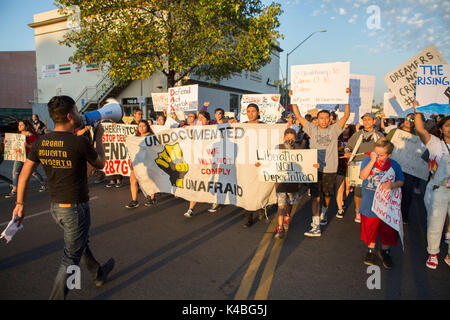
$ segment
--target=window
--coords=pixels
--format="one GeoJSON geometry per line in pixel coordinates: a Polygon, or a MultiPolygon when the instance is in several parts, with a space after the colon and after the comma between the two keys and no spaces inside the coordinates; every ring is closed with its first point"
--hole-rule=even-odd
{"type": "Polygon", "coordinates": [[[235,113],[237,115],[239,114],[240,104],[240,95],[238,94],[234,94],[230,93],[230,111],[235,113]]]}

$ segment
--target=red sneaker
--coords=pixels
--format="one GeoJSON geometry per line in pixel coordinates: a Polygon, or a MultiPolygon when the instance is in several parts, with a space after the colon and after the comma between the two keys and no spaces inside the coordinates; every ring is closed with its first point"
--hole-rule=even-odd
{"type": "Polygon", "coordinates": [[[275,238],[278,239],[282,239],[283,237],[284,239],[285,233],[283,226],[278,226],[276,230],[275,238]]]}
{"type": "Polygon", "coordinates": [[[284,229],[287,230],[288,230],[290,221],[290,216],[286,216],[288,215],[284,216],[283,225],[284,229]]]}
{"type": "Polygon", "coordinates": [[[426,266],[431,269],[436,269],[438,264],[438,262],[437,255],[433,254],[430,254],[428,259],[426,263],[426,266]]]}

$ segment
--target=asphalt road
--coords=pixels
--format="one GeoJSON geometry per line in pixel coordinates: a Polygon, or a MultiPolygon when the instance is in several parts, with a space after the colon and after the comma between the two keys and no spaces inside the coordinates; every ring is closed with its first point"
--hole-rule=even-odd
{"type": "MultiPolygon", "coordinates": [[[[357,300],[362,299],[450,299],[450,269],[443,261],[448,245],[442,242],[437,271],[426,268],[426,212],[415,194],[410,215],[410,224],[405,227],[405,251],[399,246],[391,250],[395,267],[391,270],[380,269],[380,289],[368,289],[367,280],[371,276],[363,262],[367,248],[360,239],[360,225],[353,222],[353,204],[350,198],[344,219],[334,217],[336,206],[334,202],[330,208],[329,221],[320,238],[305,238],[303,234],[309,227],[311,220],[311,208],[308,195],[304,195],[293,219],[286,239],[280,241],[273,238],[275,226],[274,209],[269,210],[269,220],[256,222],[249,230],[242,227],[244,210],[229,205],[214,213],[208,213],[209,204],[198,204],[195,217],[187,219],[183,216],[189,202],[167,195],[159,195],[159,205],[149,208],[144,206],[143,195],[139,194],[141,207],[127,210],[124,206],[131,200],[128,182],[121,188],[106,189],[103,185],[90,184],[92,226],[90,234],[90,246],[99,262],[104,263],[110,257],[115,257],[116,265],[107,283],[101,288],[95,288],[86,271],[82,268],[81,290],[72,290],[67,299],[208,300],[256,299],[262,300],[335,299],[357,300]]],[[[0,299],[48,299],[63,251],[62,232],[49,215],[49,193],[37,193],[37,184],[30,185],[27,201],[27,217],[23,227],[8,245],[2,239],[0,245],[0,299]]],[[[4,228],[10,219],[14,200],[1,197],[0,230],[4,228]]],[[[0,185],[0,194],[8,193],[7,185],[0,185]]]]}

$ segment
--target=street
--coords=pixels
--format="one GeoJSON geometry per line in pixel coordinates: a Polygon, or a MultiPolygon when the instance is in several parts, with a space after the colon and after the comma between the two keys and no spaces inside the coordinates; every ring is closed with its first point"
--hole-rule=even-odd
{"type": "MultiPolygon", "coordinates": [[[[117,261],[106,285],[100,288],[95,287],[85,267],[81,267],[81,290],[71,290],[67,299],[158,300],[267,300],[332,299],[356,300],[361,299],[450,299],[450,269],[443,260],[448,245],[442,241],[438,268],[432,271],[426,267],[426,215],[415,194],[410,215],[410,224],[405,227],[405,251],[400,244],[392,250],[394,267],[391,271],[380,268],[380,289],[368,289],[367,283],[370,276],[363,262],[367,250],[360,238],[360,225],[353,222],[354,202],[348,201],[344,219],[335,218],[336,206],[334,199],[329,209],[329,223],[322,231],[322,237],[310,239],[303,235],[311,221],[311,203],[307,194],[303,193],[285,240],[275,240],[273,236],[276,225],[275,208],[271,208],[268,213],[269,221],[259,221],[248,229],[243,229],[244,212],[241,208],[226,206],[214,213],[208,212],[209,204],[197,204],[194,218],[186,219],[183,215],[188,207],[188,202],[169,195],[158,195],[158,204],[154,207],[145,207],[143,194],[139,194],[140,207],[126,210],[125,205],[131,200],[128,179],[124,179],[124,187],[107,189],[104,184],[94,184],[91,177],[90,190],[91,221],[90,246],[95,256],[102,265],[112,256],[117,261]]],[[[2,240],[0,246],[0,299],[48,299],[63,251],[62,231],[53,220],[49,212],[49,192],[37,193],[37,183],[32,182],[29,187],[24,225],[9,244],[2,240]]],[[[1,197],[0,227],[3,231],[11,217],[14,200],[1,197]]],[[[0,191],[3,196],[10,190],[2,183],[0,191]]]]}

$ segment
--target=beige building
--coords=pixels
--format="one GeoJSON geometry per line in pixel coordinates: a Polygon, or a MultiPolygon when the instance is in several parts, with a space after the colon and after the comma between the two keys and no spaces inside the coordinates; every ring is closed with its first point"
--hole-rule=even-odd
{"type": "MultiPolygon", "coordinates": [[[[155,115],[152,105],[151,93],[167,92],[167,79],[161,72],[156,72],[148,79],[130,81],[125,87],[119,88],[115,86],[107,74],[98,69],[95,64],[80,66],[69,62],[69,58],[73,53],[73,48],[58,44],[71,26],[71,20],[60,15],[56,9],[34,15],[34,22],[28,25],[35,30],[37,83],[37,93],[32,109],[42,117],[49,119],[46,109],[46,104],[53,95],[67,95],[73,97],[80,111],[95,109],[108,97],[114,97],[123,105],[125,114],[130,115],[134,109],[140,107],[144,112],[144,117],[149,118],[155,115]]],[[[278,93],[278,89],[273,83],[279,79],[279,50],[272,53],[272,61],[258,72],[243,72],[236,74],[230,79],[213,84],[192,77],[188,84],[199,84],[199,106],[208,101],[211,103],[208,112],[213,113],[215,108],[220,107],[227,111],[239,112],[240,101],[242,94],[255,93],[278,93]]]]}

